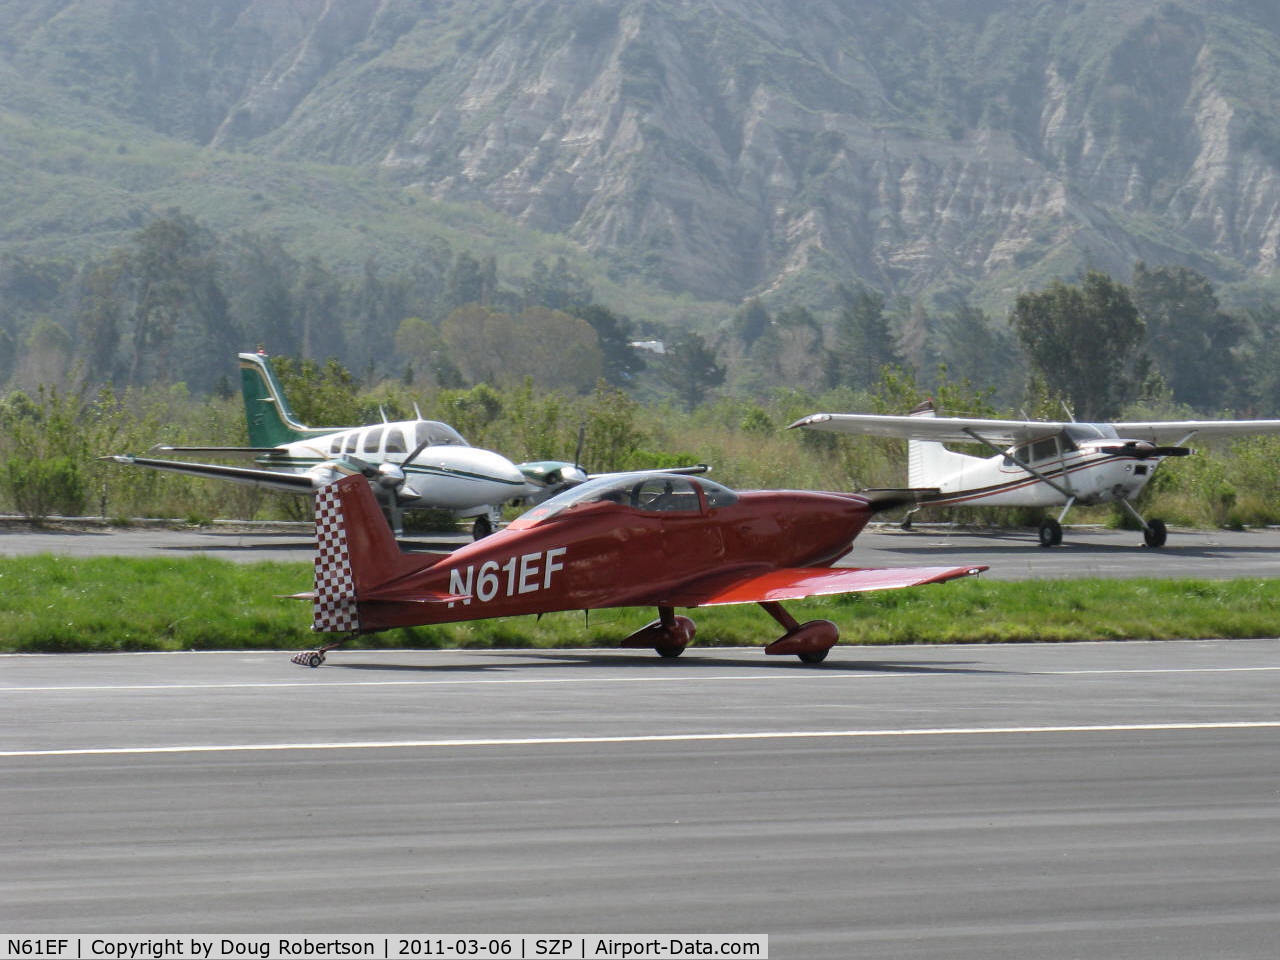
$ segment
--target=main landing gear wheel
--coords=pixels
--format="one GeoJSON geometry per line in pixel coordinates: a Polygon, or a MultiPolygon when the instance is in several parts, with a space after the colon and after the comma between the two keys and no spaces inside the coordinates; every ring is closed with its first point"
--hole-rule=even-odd
{"type": "Polygon", "coordinates": [[[1158,548],[1165,545],[1167,538],[1167,529],[1165,523],[1158,519],[1153,519],[1148,522],[1144,532],[1144,540],[1147,547],[1154,548],[1158,548]]]}
{"type": "Polygon", "coordinates": [[[476,517],[472,530],[473,540],[478,540],[488,536],[493,532],[492,523],[487,515],[482,514],[476,517]]]}
{"type": "Polygon", "coordinates": [[[324,651],[303,651],[291,658],[292,662],[297,664],[313,668],[317,668],[326,661],[324,651]]]}
{"type": "Polygon", "coordinates": [[[1050,547],[1060,545],[1062,541],[1062,527],[1056,519],[1048,518],[1041,522],[1039,529],[1039,542],[1041,547],[1050,547]]]}
{"type": "Polygon", "coordinates": [[[655,651],[662,657],[668,659],[673,659],[678,657],[686,650],[685,646],[679,645],[669,645],[663,644],[654,647],[655,651]]]}
{"type": "Polygon", "coordinates": [[[829,653],[829,649],[823,649],[825,650],[806,652],[797,654],[799,660],[804,663],[809,664],[815,664],[824,661],[829,653]]]}

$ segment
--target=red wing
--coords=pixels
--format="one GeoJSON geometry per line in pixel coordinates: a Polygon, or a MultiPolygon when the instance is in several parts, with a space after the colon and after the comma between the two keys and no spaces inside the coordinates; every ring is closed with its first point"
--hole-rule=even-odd
{"type": "Polygon", "coordinates": [[[941,582],[986,571],[987,566],[964,566],[959,567],[839,568],[787,568],[744,577],[739,580],[696,583],[677,588],[670,592],[668,603],[675,606],[699,606],[792,600],[815,596],[898,588],[941,582]]]}

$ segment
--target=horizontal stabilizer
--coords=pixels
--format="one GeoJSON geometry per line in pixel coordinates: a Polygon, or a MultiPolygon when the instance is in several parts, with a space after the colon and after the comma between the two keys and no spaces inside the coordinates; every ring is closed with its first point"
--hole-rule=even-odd
{"type": "Polygon", "coordinates": [[[395,594],[387,598],[380,597],[376,590],[367,595],[360,595],[360,604],[411,605],[424,605],[449,604],[463,602],[469,602],[474,598],[469,594],[451,594],[440,592],[417,592],[410,596],[395,594]]]}
{"type": "Polygon", "coordinates": [[[773,602],[802,599],[807,597],[910,587],[975,575],[987,569],[983,564],[957,567],[836,568],[788,568],[748,576],[734,582],[709,584],[693,584],[669,592],[667,602],[675,606],[702,606],[745,603],[773,602]]]}
{"type": "Polygon", "coordinates": [[[935,487],[925,487],[923,488],[872,488],[858,491],[858,496],[866,500],[873,513],[913,504],[924,503],[940,495],[940,490],[935,487]]]}

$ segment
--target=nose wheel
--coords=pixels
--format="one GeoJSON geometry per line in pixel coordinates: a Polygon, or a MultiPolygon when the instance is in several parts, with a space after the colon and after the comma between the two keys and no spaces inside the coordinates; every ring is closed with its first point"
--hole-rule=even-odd
{"type": "Polygon", "coordinates": [[[838,629],[832,621],[816,620],[800,624],[779,603],[770,601],[759,603],[787,632],[781,637],[765,647],[766,655],[795,655],[803,663],[816,664],[825,660],[831,648],[839,639],[838,629]]]}

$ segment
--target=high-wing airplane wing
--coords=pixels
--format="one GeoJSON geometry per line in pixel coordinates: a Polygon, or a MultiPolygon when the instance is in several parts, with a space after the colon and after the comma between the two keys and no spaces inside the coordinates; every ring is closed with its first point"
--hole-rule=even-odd
{"type": "Polygon", "coordinates": [[[1117,422],[1112,424],[1120,437],[1129,439],[1148,440],[1154,443],[1182,443],[1193,437],[1215,437],[1238,436],[1271,433],[1280,433],[1280,420],[1225,420],[1139,421],[1117,422]]]}
{"type": "Polygon", "coordinates": [[[954,417],[816,413],[800,419],[789,426],[851,434],[954,443],[973,442],[976,436],[993,445],[1024,443],[1071,428],[1089,427],[1114,428],[1115,434],[1124,439],[1145,440],[1158,444],[1184,442],[1192,437],[1239,436],[1280,432],[1280,420],[1219,420],[1129,421],[1089,424],[1068,421],[1010,420],[954,417]]]}
{"type": "Polygon", "coordinates": [[[790,428],[803,427],[834,432],[885,437],[959,443],[973,443],[975,434],[992,444],[1010,444],[1021,443],[1056,433],[1068,426],[1068,422],[1001,420],[997,419],[892,415],[816,413],[797,420],[790,428]]]}
{"type": "Polygon", "coordinates": [[[817,596],[900,588],[935,583],[977,574],[986,570],[987,566],[875,568],[789,568],[729,578],[722,577],[690,583],[664,592],[664,603],[674,606],[703,606],[784,601],[817,596]]]}
{"type": "Polygon", "coordinates": [[[158,470],[205,477],[212,477],[284,491],[311,493],[315,488],[312,478],[305,474],[272,471],[261,469],[166,460],[123,455],[114,455],[98,458],[122,464],[142,466],[158,470]]]}

